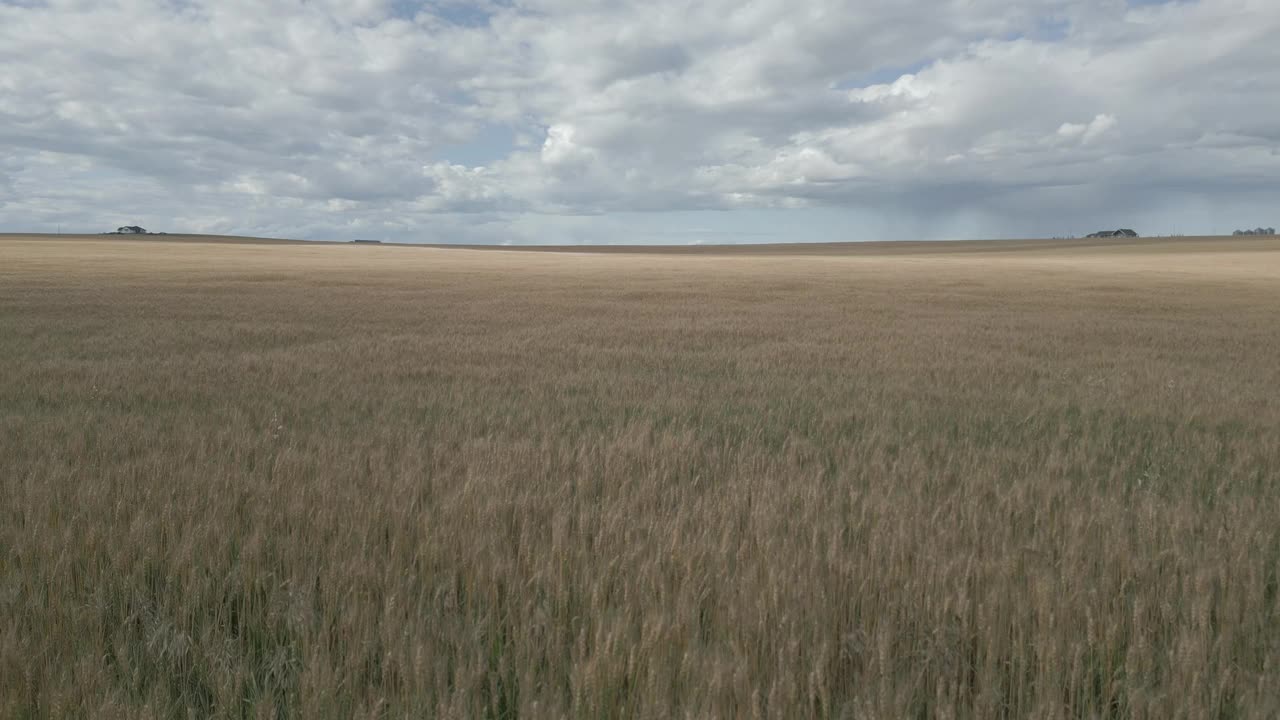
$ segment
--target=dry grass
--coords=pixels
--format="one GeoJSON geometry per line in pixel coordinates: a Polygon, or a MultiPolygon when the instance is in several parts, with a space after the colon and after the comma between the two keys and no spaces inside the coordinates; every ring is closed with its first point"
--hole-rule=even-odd
{"type": "Polygon", "coordinates": [[[370,247],[3,239],[0,253],[0,718],[442,717],[1269,718],[1280,715],[1280,244],[1270,240],[928,248],[768,254],[557,254],[370,247]]]}

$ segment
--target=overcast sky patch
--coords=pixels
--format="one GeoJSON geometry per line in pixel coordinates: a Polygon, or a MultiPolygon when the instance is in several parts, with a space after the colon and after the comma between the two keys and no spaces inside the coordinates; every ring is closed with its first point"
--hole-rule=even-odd
{"type": "Polygon", "coordinates": [[[1238,227],[1274,226],[1280,164],[1280,7],[1274,0],[1035,0],[1014,6],[995,0],[948,3],[920,0],[588,3],[565,0],[95,0],[0,0],[0,229],[98,231],[135,223],[157,230],[436,242],[754,242],[1069,235],[1128,225],[1147,233],[1226,233],[1238,227]]]}

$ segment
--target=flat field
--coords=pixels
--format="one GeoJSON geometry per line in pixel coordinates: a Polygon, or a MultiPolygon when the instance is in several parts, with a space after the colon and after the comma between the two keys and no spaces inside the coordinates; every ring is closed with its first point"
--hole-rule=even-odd
{"type": "Polygon", "coordinates": [[[1276,718],[1280,703],[1280,240],[1250,239],[560,252],[7,236],[0,239],[0,718],[188,718],[742,718],[1276,718]]]}

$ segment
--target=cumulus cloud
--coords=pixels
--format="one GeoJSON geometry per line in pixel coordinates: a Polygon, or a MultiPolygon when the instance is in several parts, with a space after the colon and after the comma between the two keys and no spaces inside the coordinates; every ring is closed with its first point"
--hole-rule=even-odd
{"type": "Polygon", "coordinates": [[[1082,124],[1064,123],[1058,130],[1058,134],[1063,138],[1073,140],[1077,139],[1086,144],[1091,142],[1116,125],[1116,119],[1113,115],[1100,114],[1088,123],[1082,124]]]}
{"type": "MultiPolygon", "coordinates": [[[[626,3],[559,0],[94,0],[0,0],[0,225],[7,229],[104,228],[135,221],[181,230],[337,237],[507,242],[618,240],[619,216],[678,231],[686,212],[704,212],[725,228],[732,213],[772,211],[810,220],[829,210],[849,213],[866,227],[938,235],[1059,234],[1084,216],[1102,225],[1177,208],[1188,229],[1215,223],[1214,206],[1261,213],[1280,172],[1280,47],[1268,41],[1280,31],[1280,7],[1270,0],[1208,0],[1159,4],[1098,0],[939,3],[926,0],[778,0],[626,3]]],[[[832,226],[815,221],[805,239],[858,239],[818,237],[832,226]]]]}

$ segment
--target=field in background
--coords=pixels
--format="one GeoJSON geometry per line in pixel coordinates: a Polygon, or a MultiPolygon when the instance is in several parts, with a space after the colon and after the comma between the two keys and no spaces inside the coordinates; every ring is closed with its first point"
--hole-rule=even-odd
{"type": "Polygon", "coordinates": [[[0,717],[439,717],[1272,718],[1280,711],[1280,245],[1273,239],[808,248],[771,252],[548,253],[381,247],[4,238],[0,247],[0,717]]]}

